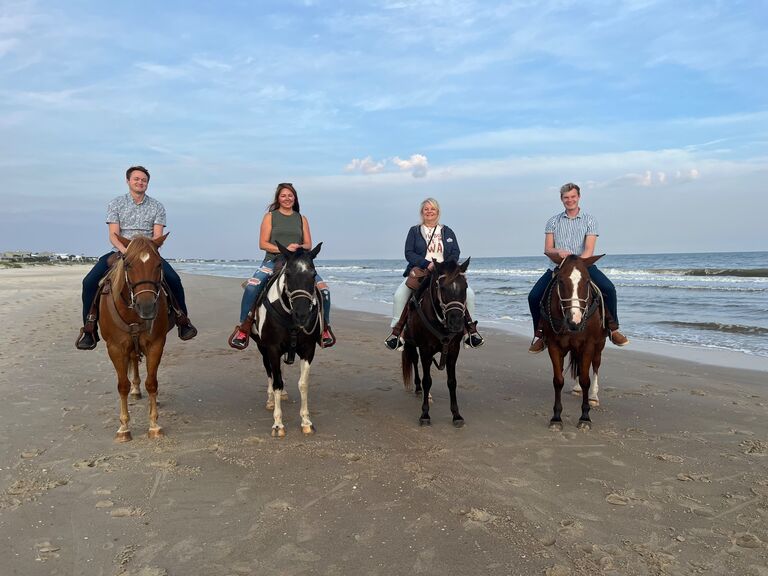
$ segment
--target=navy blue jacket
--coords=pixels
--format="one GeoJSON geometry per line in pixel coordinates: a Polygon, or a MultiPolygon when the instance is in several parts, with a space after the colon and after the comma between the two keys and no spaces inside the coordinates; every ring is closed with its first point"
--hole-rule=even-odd
{"type": "MultiPolygon", "coordinates": [[[[408,264],[402,276],[407,276],[412,268],[417,267],[424,269],[431,263],[426,258],[427,248],[427,244],[420,231],[420,225],[415,225],[410,228],[406,239],[404,253],[408,264]]],[[[458,261],[460,254],[460,249],[454,232],[448,226],[442,225],[443,255],[444,261],[458,261]]]]}

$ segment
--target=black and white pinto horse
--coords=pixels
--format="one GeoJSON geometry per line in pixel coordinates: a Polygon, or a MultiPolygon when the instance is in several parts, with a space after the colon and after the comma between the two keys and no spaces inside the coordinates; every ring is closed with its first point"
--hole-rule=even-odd
{"type": "Polygon", "coordinates": [[[268,396],[266,407],[273,412],[272,436],[282,438],[287,434],[282,420],[281,400],[286,399],[280,361],[284,357],[286,364],[292,364],[297,354],[300,359],[300,377],[298,383],[301,399],[301,429],[306,436],[315,433],[315,428],[310,419],[307,399],[311,366],[322,329],[321,305],[315,287],[316,270],[313,261],[320,251],[322,242],[310,251],[299,248],[293,253],[277,242],[280,252],[285,258],[285,263],[274,282],[270,284],[257,310],[257,317],[252,326],[252,333],[259,349],[268,378],[267,386],[268,396]]]}
{"type": "Polygon", "coordinates": [[[423,373],[421,384],[423,389],[422,404],[422,413],[419,420],[421,425],[430,425],[429,402],[432,380],[430,370],[432,362],[440,371],[447,366],[447,383],[450,395],[450,408],[453,415],[453,424],[457,427],[464,426],[464,420],[459,412],[456,393],[456,364],[465,327],[465,318],[467,281],[465,276],[470,260],[469,258],[461,265],[454,261],[436,264],[430,275],[423,280],[427,285],[422,287],[423,296],[409,312],[404,332],[405,345],[401,358],[403,382],[406,389],[410,390],[412,375],[414,371],[418,381],[418,362],[420,357],[423,373]],[[438,363],[433,360],[436,354],[440,354],[438,363]]]}

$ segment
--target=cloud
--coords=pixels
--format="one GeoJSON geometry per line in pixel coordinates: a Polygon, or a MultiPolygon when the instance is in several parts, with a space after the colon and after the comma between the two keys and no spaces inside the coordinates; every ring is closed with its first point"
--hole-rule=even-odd
{"type": "Polygon", "coordinates": [[[428,161],[426,156],[419,154],[414,154],[407,160],[403,160],[398,157],[393,158],[392,162],[399,167],[401,171],[410,171],[414,178],[422,178],[427,175],[428,167],[428,161]]]}
{"type": "Polygon", "coordinates": [[[382,172],[384,169],[386,164],[386,160],[378,162],[372,160],[371,156],[368,156],[362,159],[353,159],[345,168],[345,172],[359,172],[365,174],[376,174],[382,172]]]}
{"type": "Polygon", "coordinates": [[[345,172],[355,172],[365,174],[379,174],[385,172],[391,172],[396,168],[403,172],[410,172],[414,178],[422,178],[426,176],[429,168],[427,157],[421,154],[413,154],[407,159],[402,159],[397,156],[391,159],[385,159],[378,161],[374,161],[371,156],[360,159],[354,158],[345,168],[345,172]],[[393,169],[388,170],[389,166],[393,169]]]}
{"type": "Polygon", "coordinates": [[[679,183],[686,183],[700,179],[699,169],[694,168],[672,171],[671,172],[659,171],[655,172],[648,170],[642,173],[628,173],[614,180],[613,184],[628,184],[647,188],[664,186],[679,183]]]}

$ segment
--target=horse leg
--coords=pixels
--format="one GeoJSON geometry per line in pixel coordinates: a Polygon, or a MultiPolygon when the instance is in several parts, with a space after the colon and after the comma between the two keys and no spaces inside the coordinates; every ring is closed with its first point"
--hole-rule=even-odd
{"type": "Polygon", "coordinates": [[[272,378],[270,384],[274,403],[273,416],[273,424],[271,432],[272,437],[283,438],[286,434],[285,428],[282,419],[282,410],[281,405],[282,399],[282,392],[284,388],[284,384],[281,372],[280,357],[279,350],[272,348],[269,352],[269,359],[272,371],[272,378]]]}
{"type": "Polygon", "coordinates": [[[120,426],[115,437],[115,441],[120,442],[126,442],[132,440],[132,436],[129,428],[130,416],[128,410],[128,394],[130,387],[130,382],[127,375],[128,364],[129,360],[128,355],[121,347],[114,345],[108,343],[107,347],[110,358],[115,368],[117,374],[118,380],[117,386],[120,397],[120,426]]]}
{"type": "Polygon", "coordinates": [[[129,396],[133,399],[142,399],[141,386],[141,380],[139,370],[139,357],[134,353],[131,354],[129,369],[133,374],[131,381],[131,386],[129,396]]]}
{"type": "Polygon", "coordinates": [[[274,396],[274,392],[272,387],[273,381],[271,365],[268,359],[267,352],[260,347],[259,349],[262,356],[262,360],[267,376],[267,400],[265,406],[266,410],[273,411],[275,407],[274,396]]]}
{"type": "Polygon", "coordinates": [[[564,383],[563,368],[565,353],[553,346],[548,349],[553,369],[553,385],[555,393],[555,402],[553,410],[553,415],[549,426],[551,430],[558,430],[562,431],[563,427],[561,416],[562,408],[561,394],[564,383]]]}
{"type": "Polygon", "coordinates": [[[456,369],[456,365],[458,357],[458,347],[456,352],[450,352],[447,361],[447,381],[450,397],[450,408],[453,415],[453,425],[458,428],[464,426],[464,419],[459,413],[456,390],[457,388],[456,369]]]}
{"type": "Polygon", "coordinates": [[[596,407],[600,405],[598,394],[599,392],[599,370],[601,362],[601,351],[596,351],[592,359],[592,370],[593,374],[589,396],[589,402],[592,407],[596,407]]]}
{"type": "Polygon", "coordinates": [[[418,362],[418,354],[414,354],[411,358],[412,366],[414,375],[415,391],[415,395],[421,395],[422,391],[422,381],[419,373],[418,362]]]}
{"type": "Polygon", "coordinates": [[[590,376],[589,371],[591,366],[592,360],[590,353],[585,353],[580,360],[579,373],[579,381],[582,391],[582,413],[577,426],[579,429],[588,430],[591,428],[591,421],[589,416],[590,406],[589,398],[590,388],[590,376]]]}
{"type": "Polygon", "coordinates": [[[431,421],[429,413],[429,404],[430,390],[432,385],[432,381],[430,367],[432,356],[431,354],[426,354],[423,350],[419,350],[419,355],[421,358],[423,374],[422,383],[423,392],[422,407],[422,413],[419,420],[420,425],[431,425],[431,421]]]}
{"type": "Polygon", "coordinates": [[[301,400],[300,416],[302,420],[301,425],[302,432],[306,436],[311,435],[315,433],[315,428],[309,417],[308,400],[308,393],[310,369],[311,365],[308,361],[302,359],[300,362],[301,372],[298,384],[301,400]]]}
{"type": "Polygon", "coordinates": [[[164,339],[159,342],[156,341],[150,346],[146,356],[146,363],[147,375],[145,381],[145,385],[149,398],[149,419],[148,438],[155,439],[164,435],[162,428],[157,424],[158,416],[157,402],[158,386],[157,374],[163,351],[164,343],[164,339]]]}

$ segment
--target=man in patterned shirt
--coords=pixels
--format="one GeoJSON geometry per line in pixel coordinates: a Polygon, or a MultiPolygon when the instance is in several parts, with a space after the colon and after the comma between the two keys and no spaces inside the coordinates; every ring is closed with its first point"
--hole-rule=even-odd
{"type": "MultiPolygon", "coordinates": [[[[585,259],[594,253],[598,232],[597,221],[593,216],[582,211],[579,206],[580,188],[576,184],[568,183],[560,188],[560,197],[566,210],[554,216],[547,221],[545,228],[545,253],[551,260],[555,255],[561,259],[573,253],[585,259]]],[[[611,341],[618,346],[625,346],[630,342],[619,330],[616,290],[614,284],[593,264],[588,268],[589,276],[602,292],[606,307],[606,312],[611,341]]],[[[537,282],[529,293],[528,300],[534,328],[534,338],[529,348],[530,353],[539,353],[546,348],[542,333],[540,305],[541,300],[552,277],[552,270],[547,270],[537,282]]]]}
{"type": "MultiPolygon", "coordinates": [[[[106,221],[108,225],[110,243],[121,253],[125,253],[127,248],[118,238],[118,234],[129,239],[137,235],[143,235],[154,239],[162,236],[166,221],[166,210],[160,202],[146,195],[150,175],[146,168],[139,166],[132,166],[126,171],[126,176],[129,192],[114,199],[108,204],[106,221]]],[[[108,259],[116,252],[113,251],[102,256],[83,281],[83,321],[84,325],[76,342],[76,347],[81,350],[90,350],[96,347],[98,340],[96,308],[91,309],[98,291],[99,282],[109,269],[108,259]]],[[[179,339],[188,340],[197,336],[197,330],[188,319],[184,291],[179,276],[163,258],[163,272],[165,280],[179,309],[176,317],[179,339]]]]}

